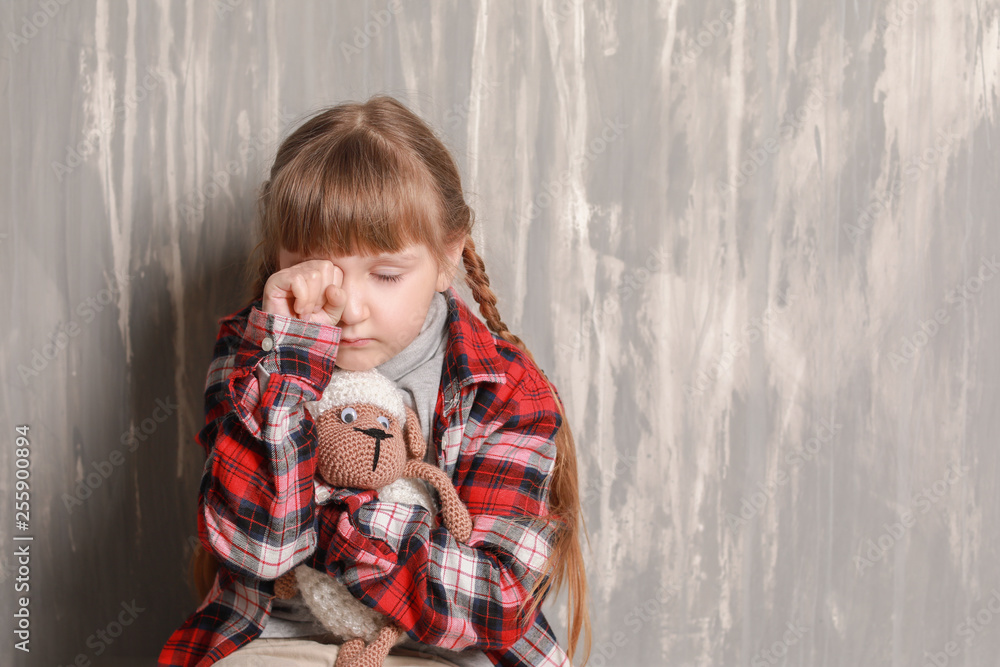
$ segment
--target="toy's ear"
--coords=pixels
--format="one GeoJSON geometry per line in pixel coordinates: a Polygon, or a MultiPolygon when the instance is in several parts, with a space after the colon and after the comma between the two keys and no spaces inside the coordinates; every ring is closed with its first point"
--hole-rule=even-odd
{"type": "Polygon", "coordinates": [[[423,460],[426,452],[426,443],[420,426],[418,414],[410,406],[405,406],[406,414],[406,420],[403,431],[403,436],[406,443],[406,447],[409,457],[418,460],[423,460]]]}

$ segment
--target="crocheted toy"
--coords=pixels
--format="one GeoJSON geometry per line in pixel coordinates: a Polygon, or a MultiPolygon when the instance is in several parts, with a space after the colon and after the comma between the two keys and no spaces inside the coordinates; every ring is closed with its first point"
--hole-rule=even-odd
{"type": "MultiPolygon", "coordinates": [[[[426,445],[416,412],[405,405],[395,384],[377,371],[347,371],[337,368],[320,400],[305,405],[314,417],[318,434],[317,451],[317,471],[324,482],[330,486],[378,490],[379,500],[422,505],[437,514],[437,505],[423,479],[436,489],[441,501],[444,524],[459,542],[467,542],[471,534],[472,520],[445,471],[424,461],[426,445]]],[[[275,595],[288,600],[300,591],[305,603],[326,629],[342,641],[335,667],[381,667],[391,647],[404,638],[404,631],[389,619],[356,599],[338,579],[302,564],[278,578],[275,583],[275,595]]],[[[317,500],[322,500],[331,490],[315,480],[317,500]]]]}

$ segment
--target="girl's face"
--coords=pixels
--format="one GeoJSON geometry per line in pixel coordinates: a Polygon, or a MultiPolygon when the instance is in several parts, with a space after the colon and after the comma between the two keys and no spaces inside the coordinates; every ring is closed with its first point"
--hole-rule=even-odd
{"type": "MultiPolygon", "coordinates": [[[[369,370],[395,356],[417,337],[424,322],[434,293],[444,291],[450,286],[453,272],[437,266],[426,245],[414,244],[397,253],[374,256],[308,256],[279,249],[279,271],[309,259],[328,259],[343,271],[343,288],[347,295],[347,302],[338,326],[342,328],[336,363],[341,369],[356,371],[369,370]]],[[[463,243],[449,249],[448,256],[457,265],[463,243]]]]}

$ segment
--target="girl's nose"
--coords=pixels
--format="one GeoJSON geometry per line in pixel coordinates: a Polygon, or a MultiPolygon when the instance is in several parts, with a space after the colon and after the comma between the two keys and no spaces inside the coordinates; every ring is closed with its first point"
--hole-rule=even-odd
{"type": "Polygon", "coordinates": [[[341,316],[341,323],[345,325],[350,325],[358,323],[368,318],[368,311],[364,294],[364,290],[354,284],[345,276],[342,286],[347,295],[346,305],[341,316]]]}

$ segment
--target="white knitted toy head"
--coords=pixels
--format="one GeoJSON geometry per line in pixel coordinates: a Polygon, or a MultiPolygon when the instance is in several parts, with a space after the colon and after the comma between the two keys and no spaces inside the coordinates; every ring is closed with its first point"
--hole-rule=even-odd
{"type": "Polygon", "coordinates": [[[318,401],[307,402],[306,407],[314,418],[333,407],[339,405],[363,403],[373,405],[386,411],[387,416],[392,416],[401,424],[406,421],[406,411],[400,392],[394,383],[375,369],[364,371],[351,371],[335,368],[329,383],[322,396],[318,401]]]}

